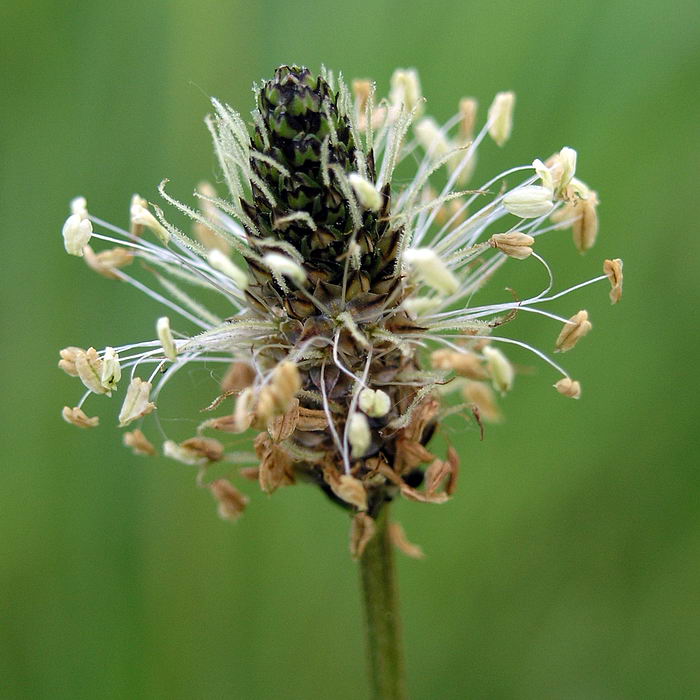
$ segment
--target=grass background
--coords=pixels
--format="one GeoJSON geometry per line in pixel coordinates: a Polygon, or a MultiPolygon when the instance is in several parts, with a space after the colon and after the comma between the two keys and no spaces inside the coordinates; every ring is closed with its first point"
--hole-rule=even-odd
{"type": "MultiPolygon", "coordinates": [[[[700,40],[697,4],[691,0],[534,3],[444,1],[436,5],[358,0],[354,3],[167,1],[8,1],[0,6],[0,203],[3,225],[2,308],[2,470],[0,474],[0,698],[364,698],[363,643],[355,567],[347,553],[347,520],[309,488],[286,489],[268,499],[251,487],[252,505],[236,527],[217,520],[209,495],[196,489],[190,468],[161,459],[139,460],[123,449],[108,419],[98,431],[80,432],[60,421],[60,408],[78,395],[75,383],[55,368],[57,348],[72,344],[101,346],[149,336],[159,309],[130,289],[96,277],[63,252],[60,231],[70,197],[85,194],[94,213],[123,224],[132,191],[155,200],[155,184],[170,176],[173,192],[187,198],[196,182],[215,173],[208,136],[202,122],[211,93],[246,111],[252,106],[249,86],[284,62],[325,63],[352,76],[375,77],[382,92],[395,66],[417,66],[432,113],[444,120],[462,94],[473,94],[486,106],[497,89],[518,92],[515,133],[506,150],[483,148],[478,177],[570,144],[579,150],[579,173],[600,191],[602,231],[597,248],[580,259],[565,233],[545,245],[561,285],[596,274],[604,257],[622,256],[627,274],[624,302],[611,309],[603,287],[584,290],[557,309],[565,313],[588,307],[596,329],[566,360],[586,392],[579,403],[555,395],[547,368],[519,378],[505,405],[508,420],[479,441],[474,431],[454,432],[464,462],[459,495],[442,508],[400,503],[396,515],[429,555],[422,561],[399,560],[412,697],[535,699],[691,698],[700,695],[699,636],[700,510],[697,435],[697,282],[700,271],[697,215],[700,40]]],[[[512,330],[546,348],[556,332],[547,323],[519,320],[512,330]]]]}

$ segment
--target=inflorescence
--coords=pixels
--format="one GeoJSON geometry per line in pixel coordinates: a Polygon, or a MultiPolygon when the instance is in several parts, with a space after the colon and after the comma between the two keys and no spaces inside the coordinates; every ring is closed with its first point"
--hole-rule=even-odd
{"type": "MultiPolygon", "coordinates": [[[[495,395],[510,391],[516,372],[501,347],[515,344],[535,354],[561,377],[554,385],[563,396],[580,398],[581,384],[542,350],[502,333],[517,312],[536,313],[559,324],[554,352],[568,352],[592,328],[585,309],[566,319],[542,308],[548,303],[587,285],[608,280],[613,304],[622,294],[622,260],[605,260],[602,274],[568,289],[553,291],[554,277],[547,262],[534,250],[538,236],[569,227],[579,253],[593,247],[598,231],[597,194],[576,177],[577,152],[567,147],[547,159],[512,167],[472,189],[465,189],[474,172],[478,150],[488,137],[501,147],[510,137],[515,96],[507,91],[495,96],[484,125],[476,132],[477,100],[462,98],[457,114],[442,125],[423,113],[425,104],[415,70],[396,70],[388,98],[377,100],[371,80],[354,81],[351,87],[324,68],[318,77],[305,68],[281,66],[272,79],[255,88],[257,106],[248,125],[234,109],[214,99],[214,113],[207,118],[226,194],[220,197],[209,183],[198,186],[198,210],[175,200],[160,183],[161,198],[194,221],[192,236],[168,222],[159,206],[133,195],[128,230],[92,216],[83,197],[75,198],[63,230],[65,248],[102,276],[131,284],[168,309],[155,323],[155,338],[103,349],[66,347],[58,366],[84,383],[86,392],[76,406],[63,408],[63,418],[80,427],[94,427],[100,422],[83,411],[91,394],[124,394],[118,424],[125,429],[124,443],[138,454],[156,455],[157,449],[141,428],[147,415],[156,420],[164,455],[199,468],[199,483],[210,487],[223,518],[236,519],[248,501],[227,477],[208,480],[212,464],[235,465],[242,457],[211,436],[255,431],[256,467],[240,467],[239,474],[257,480],[265,493],[299,481],[311,482],[354,514],[350,548],[358,556],[371,536],[382,505],[397,495],[423,502],[443,503],[454,491],[459,463],[453,447],[443,460],[426,447],[443,417],[461,412],[479,423],[499,418],[495,395]],[[193,362],[223,368],[223,378],[197,434],[184,440],[167,437],[156,412],[159,394],[177,372],[193,362]],[[508,260],[532,260],[543,272],[544,288],[527,298],[495,303],[481,301],[481,289],[508,260]],[[220,295],[231,313],[220,318],[197,295],[203,287],[220,295]],[[157,284],[150,286],[131,274],[132,265],[152,275],[157,284]],[[111,245],[97,253],[90,244],[96,240],[111,245]],[[448,393],[462,396],[457,402],[444,400],[448,393]],[[185,326],[172,330],[170,316],[185,326]]],[[[410,554],[420,553],[394,525],[393,540],[410,554]]]]}

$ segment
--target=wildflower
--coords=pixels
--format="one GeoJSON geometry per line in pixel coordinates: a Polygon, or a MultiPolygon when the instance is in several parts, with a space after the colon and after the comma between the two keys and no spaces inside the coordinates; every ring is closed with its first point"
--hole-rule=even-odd
{"type": "MultiPolygon", "coordinates": [[[[166,456],[199,467],[199,480],[212,464],[223,470],[240,460],[240,453],[204,434],[215,430],[221,437],[253,430],[257,468],[243,467],[240,475],[256,479],[265,493],[299,482],[312,483],[353,514],[351,549],[359,557],[375,531],[375,519],[386,502],[398,496],[426,503],[444,503],[455,491],[457,467],[454,450],[444,460],[427,445],[440,420],[467,407],[480,423],[501,417],[492,386],[501,394],[513,388],[514,369],[500,348],[506,345],[534,354],[562,377],[555,385],[560,393],[577,399],[581,386],[544,351],[504,331],[516,314],[536,314],[541,321],[563,323],[555,350],[566,351],[591,329],[585,310],[567,320],[542,307],[588,284],[609,280],[613,302],[622,292],[622,260],[606,261],[603,274],[564,290],[535,287],[540,279],[554,280],[547,261],[532,248],[536,239],[561,227],[571,227],[578,250],[591,248],[598,232],[597,194],[578,178],[579,156],[566,146],[545,163],[537,158],[482,181],[480,188],[465,192],[459,185],[474,174],[477,150],[490,136],[500,147],[511,137],[514,93],[498,93],[484,125],[478,126],[476,100],[463,97],[456,116],[443,125],[426,115],[417,72],[403,69],[393,75],[389,99],[377,100],[373,81],[356,81],[351,88],[324,69],[319,76],[302,67],[282,66],[258,88],[251,126],[236,111],[214,98],[212,115],[206,119],[227,192],[220,197],[209,184],[198,186],[199,208],[179,203],[160,185],[163,201],[193,219],[194,236],[168,223],[163,211],[134,194],[127,230],[104,224],[77,198],[64,228],[65,249],[105,277],[130,284],[167,309],[157,314],[155,337],[98,351],[71,346],[61,350],[60,367],[87,387],[83,402],[92,394],[111,394],[126,370],[132,374],[119,416],[121,428],[150,417],[163,390],[184,366],[203,365],[215,379],[210,405],[186,407],[220,412],[201,422],[195,438],[167,437],[161,449],[166,456]],[[532,286],[506,302],[488,299],[488,282],[512,257],[533,269],[532,286]],[[449,407],[448,390],[461,389],[462,404],[449,407]],[[157,286],[142,280],[141,274],[154,274],[157,286]],[[208,303],[217,294],[223,314],[208,303]],[[416,473],[424,471],[425,483],[419,488],[416,473]],[[101,241],[110,244],[107,250],[93,250],[101,241]],[[514,228],[511,214],[523,219],[514,228]],[[178,316],[178,333],[170,328],[178,316]]],[[[208,484],[224,518],[237,519],[248,501],[226,477],[208,484]]],[[[124,443],[138,454],[157,451],[138,427],[124,434],[124,443]]],[[[63,412],[67,420],[83,427],[97,422],[83,413],[82,403],[63,412]]],[[[411,551],[399,529],[393,528],[395,544],[411,551]]]]}

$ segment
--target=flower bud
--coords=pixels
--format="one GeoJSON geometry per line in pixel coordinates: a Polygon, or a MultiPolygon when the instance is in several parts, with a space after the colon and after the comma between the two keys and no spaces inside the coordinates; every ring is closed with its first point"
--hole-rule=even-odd
{"type": "Polygon", "coordinates": [[[371,443],[371,435],[368,422],[366,417],[363,413],[355,412],[348,418],[348,440],[350,444],[352,457],[356,459],[362,457],[367,451],[371,443]]]}
{"type": "Polygon", "coordinates": [[[556,341],[555,346],[555,352],[565,352],[573,348],[581,338],[587,334],[591,329],[592,325],[588,320],[588,316],[587,311],[581,310],[569,319],[569,321],[565,324],[556,341]]]}
{"type": "Polygon", "coordinates": [[[515,94],[512,92],[499,92],[495,97],[488,111],[489,133],[498,146],[503,146],[510,136],[512,129],[512,118],[515,101],[515,94]]]}
{"type": "Polygon", "coordinates": [[[523,233],[515,231],[514,232],[495,234],[490,238],[490,244],[510,257],[521,260],[530,256],[533,251],[531,246],[536,242],[533,237],[523,233]]]}
{"type": "Polygon", "coordinates": [[[422,282],[443,294],[451,294],[458,290],[459,284],[457,279],[438,256],[432,248],[409,248],[403,252],[403,259],[416,273],[422,282]]]}
{"type": "Polygon", "coordinates": [[[389,396],[385,392],[381,390],[363,389],[359,394],[358,405],[361,410],[370,417],[383,417],[388,413],[391,407],[391,401],[389,396]]]}
{"type": "Polygon", "coordinates": [[[119,427],[124,427],[136,420],[150,413],[156,409],[156,405],[149,401],[150,393],[152,386],[150,382],[146,382],[138,377],[134,377],[130,382],[119,416],[119,427]]]}
{"type": "Polygon", "coordinates": [[[380,193],[372,183],[358,173],[354,172],[349,174],[348,179],[354,191],[361,206],[372,211],[379,211],[382,204],[382,197],[380,193]]]}
{"type": "Polygon", "coordinates": [[[523,218],[536,218],[545,215],[550,212],[553,207],[553,202],[551,201],[552,193],[548,188],[536,185],[527,185],[511,191],[505,195],[502,201],[505,208],[510,213],[523,218]]]}
{"type": "Polygon", "coordinates": [[[67,253],[81,257],[83,256],[83,249],[88,243],[92,235],[92,225],[89,219],[82,218],[80,214],[73,214],[67,218],[63,226],[62,233],[64,241],[64,246],[67,253]]]}
{"type": "Polygon", "coordinates": [[[156,326],[157,334],[163,348],[166,358],[172,361],[175,361],[177,356],[177,350],[170,326],[169,317],[160,317],[157,322],[156,326]]]}

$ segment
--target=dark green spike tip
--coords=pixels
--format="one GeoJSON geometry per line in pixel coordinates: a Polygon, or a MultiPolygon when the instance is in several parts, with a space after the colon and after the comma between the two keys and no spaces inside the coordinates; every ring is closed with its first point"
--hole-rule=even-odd
{"type": "MultiPolygon", "coordinates": [[[[349,204],[336,172],[340,168],[346,175],[358,169],[357,154],[350,122],[339,103],[339,95],[324,78],[304,67],[283,65],[277,68],[272,79],[262,84],[255,96],[260,117],[251,138],[251,146],[256,153],[251,158],[251,167],[265,187],[254,182],[252,186],[253,201],[245,207],[262,238],[282,240],[294,246],[304,259],[308,278],[340,285],[343,275],[348,242],[353,233],[366,255],[362,267],[368,271],[365,287],[372,285],[373,272],[387,267],[375,259],[382,253],[377,245],[387,226],[376,213],[362,211],[362,228],[355,232],[349,204]],[[311,226],[306,217],[283,221],[297,211],[307,214],[314,221],[311,226]],[[323,173],[321,152],[327,148],[329,171],[323,173]],[[269,164],[272,158],[279,167],[269,164]]],[[[374,159],[367,153],[367,176],[374,179],[374,159]]],[[[384,195],[388,201],[388,190],[384,195]]]]}

